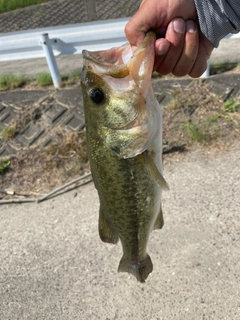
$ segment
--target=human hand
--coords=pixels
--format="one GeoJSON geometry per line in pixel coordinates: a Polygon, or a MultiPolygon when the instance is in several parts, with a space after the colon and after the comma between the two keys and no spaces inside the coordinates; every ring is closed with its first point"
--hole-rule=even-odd
{"type": "Polygon", "coordinates": [[[132,46],[138,46],[143,39],[146,33],[150,30],[154,30],[158,38],[155,43],[155,62],[154,69],[161,74],[167,74],[172,73],[177,76],[183,76],[188,74],[192,77],[199,77],[206,69],[208,60],[214,47],[210,41],[198,30],[197,15],[195,5],[193,0],[143,0],[139,9],[125,27],[125,32],[129,41],[132,46]]]}

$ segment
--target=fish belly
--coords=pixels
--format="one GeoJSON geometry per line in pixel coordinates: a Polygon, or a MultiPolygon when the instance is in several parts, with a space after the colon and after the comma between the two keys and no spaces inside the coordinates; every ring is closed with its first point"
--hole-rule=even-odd
{"type": "Polygon", "coordinates": [[[151,179],[145,165],[144,156],[141,154],[133,158],[125,159],[120,158],[104,147],[101,151],[97,150],[90,150],[90,163],[94,181],[98,192],[100,201],[99,224],[99,230],[100,238],[105,242],[116,243],[119,237],[123,248],[123,256],[119,265],[118,271],[123,272],[128,272],[134,275],[140,282],[144,282],[147,277],[152,271],[153,266],[150,258],[147,253],[147,245],[150,233],[158,219],[159,214],[163,225],[161,206],[161,191],[156,182],[151,179]]]}

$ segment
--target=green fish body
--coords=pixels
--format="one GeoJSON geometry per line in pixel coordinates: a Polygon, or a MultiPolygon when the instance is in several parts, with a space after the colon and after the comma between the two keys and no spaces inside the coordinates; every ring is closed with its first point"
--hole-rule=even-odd
{"type": "Polygon", "coordinates": [[[120,239],[123,250],[123,256],[119,265],[118,271],[132,273],[140,282],[144,282],[153,268],[152,262],[147,252],[147,245],[150,233],[154,229],[163,227],[163,219],[161,205],[161,191],[168,188],[162,174],[162,123],[160,106],[154,96],[151,84],[151,76],[154,60],[154,48],[155,36],[154,32],[149,32],[137,50],[132,55],[131,46],[127,44],[119,48],[113,48],[109,50],[96,52],[83,51],[84,65],[81,77],[81,84],[83,92],[88,154],[93,178],[100,200],[99,225],[99,234],[102,241],[115,244],[120,239]]]}

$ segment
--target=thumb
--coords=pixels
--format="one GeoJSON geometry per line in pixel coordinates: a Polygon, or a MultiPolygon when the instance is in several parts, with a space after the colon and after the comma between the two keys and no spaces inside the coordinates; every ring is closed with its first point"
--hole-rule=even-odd
{"type": "Polygon", "coordinates": [[[129,42],[132,46],[139,46],[142,41],[144,38],[148,30],[142,25],[142,21],[138,19],[138,14],[135,14],[129,21],[126,25],[124,31],[127,38],[129,42]]]}
{"type": "Polygon", "coordinates": [[[124,30],[127,38],[129,42],[132,46],[139,46],[148,31],[152,30],[156,32],[158,28],[162,26],[162,17],[156,13],[156,6],[154,5],[154,1],[151,1],[147,3],[143,1],[139,9],[126,25],[124,30]]]}

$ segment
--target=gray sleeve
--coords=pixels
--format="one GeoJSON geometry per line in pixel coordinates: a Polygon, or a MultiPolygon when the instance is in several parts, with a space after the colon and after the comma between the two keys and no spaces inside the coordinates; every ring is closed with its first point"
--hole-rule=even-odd
{"type": "Polygon", "coordinates": [[[203,34],[212,42],[215,47],[218,47],[220,40],[230,33],[236,33],[240,31],[240,0],[194,0],[196,6],[200,27],[203,34]]]}

